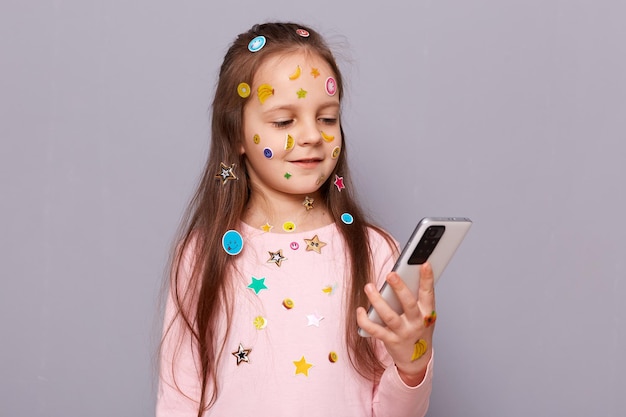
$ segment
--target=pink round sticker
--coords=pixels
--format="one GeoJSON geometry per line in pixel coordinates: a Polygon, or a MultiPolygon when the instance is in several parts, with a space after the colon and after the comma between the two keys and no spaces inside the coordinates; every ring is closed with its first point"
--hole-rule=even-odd
{"type": "Polygon", "coordinates": [[[325,83],[325,87],[326,91],[329,96],[333,96],[335,95],[337,91],[337,87],[335,79],[332,77],[328,77],[325,83]]]}
{"type": "Polygon", "coordinates": [[[296,30],[296,33],[302,37],[309,37],[310,34],[309,33],[307,30],[299,28],[299,29],[296,30]]]}

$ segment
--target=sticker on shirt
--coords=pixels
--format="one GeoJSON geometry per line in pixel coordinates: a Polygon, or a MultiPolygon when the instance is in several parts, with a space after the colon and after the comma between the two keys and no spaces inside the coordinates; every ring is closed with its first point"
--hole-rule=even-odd
{"type": "Polygon", "coordinates": [[[287,258],[283,256],[282,249],[279,250],[275,252],[269,251],[268,252],[270,256],[270,257],[267,261],[267,263],[274,263],[279,267],[281,266],[282,262],[287,260],[287,258]]]}

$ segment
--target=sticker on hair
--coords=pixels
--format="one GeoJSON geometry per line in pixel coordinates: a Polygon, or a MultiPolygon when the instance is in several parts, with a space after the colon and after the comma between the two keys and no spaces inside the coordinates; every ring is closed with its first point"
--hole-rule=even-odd
{"type": "Polygon", "coordinates": [[[249,84],[242,82],[237,87],[237,91],[239,96],[243,98],[248,98],[251,92],[251,90],[249,84]]]}
{"type": "Polygon", "coordinates": [[[354,221],[354,219],[352,215],[348,213],[343,213],[341,216],[341,218],[342,222],[348,225],[352,224],[354,221]]]}
{"type": "Polygon", "coordinates": [[[291,80],[295,80],[299,78],[301,74],[302,69],[301,68],[299,65],[297,65],[295,70],[288,78],[291,80]]]}
{"type": "Polygon", "coordinates": [[[332,77],[328,77],[325,82],[325,88],[326,92],[329,96],[333,96],[336,94],[337,90],[337,85],[335,79],[332,77]]]}
{"type": "Polygon", "coordinates": [[[272,86],[268,84],[262,84],[257,88],[257,92],[258,98],[261,104],[265,104],[264,103],[268,98],[274,94],[274,90],[272,86]]]}
{"type": "Polygon", "coordinates": [[[232,164],[229,166],[221,162],[220,165],[220,172],[214,176],[214,177],[222,180],[222,185],[224,185],[227,181],[232,180],[238,180],[237,176],[233,172],[236,165],[237,164],[232,164]]]}
{"type": "Polygon", "coordinates": [[[335,179],[334,184],[341,193],[341,190],[345,188],[344,182],[344,178],[337,175],[335,175],[335,179]]]}
{"type": "Polygon", "coordinates": [[[264,36],[260,35],[254,38],[249,42],[248,46],[248,50],[251,52],[257,52],[262,49],[265,45],[266,43],[266,39],[264,36]]]}
{"type": "Polygon", "coordinates": [[[306,38],[310,36],[310,34],[307,30],[300,28],[299,27],[296,31],[297,34],[302,37],[306,38]]]}

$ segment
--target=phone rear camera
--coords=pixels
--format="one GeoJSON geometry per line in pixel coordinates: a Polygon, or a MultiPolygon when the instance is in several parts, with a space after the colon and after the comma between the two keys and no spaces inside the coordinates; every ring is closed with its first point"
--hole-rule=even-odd
{"type": "Polygon", "coordinates": [[[420,265],[427,261],[430,255],[431,255],[445,231],[445,226],[439,225],[435,226],[431,226],[426,230],[409,259],[408,264],[413,265],[420,265]]]}

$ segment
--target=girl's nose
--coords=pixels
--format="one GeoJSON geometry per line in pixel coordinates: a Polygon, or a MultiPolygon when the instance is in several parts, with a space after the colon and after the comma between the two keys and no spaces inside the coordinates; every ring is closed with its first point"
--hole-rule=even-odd
{"type": "Polygon", "coordinates": [[[316,121],[312,122],[309,122],[302,126],[301,132],[298,132],[298,136],[296,140],[299,146],[316,145],[322,141],[322,137],[321,132],[318,128],[316,121]]]}

